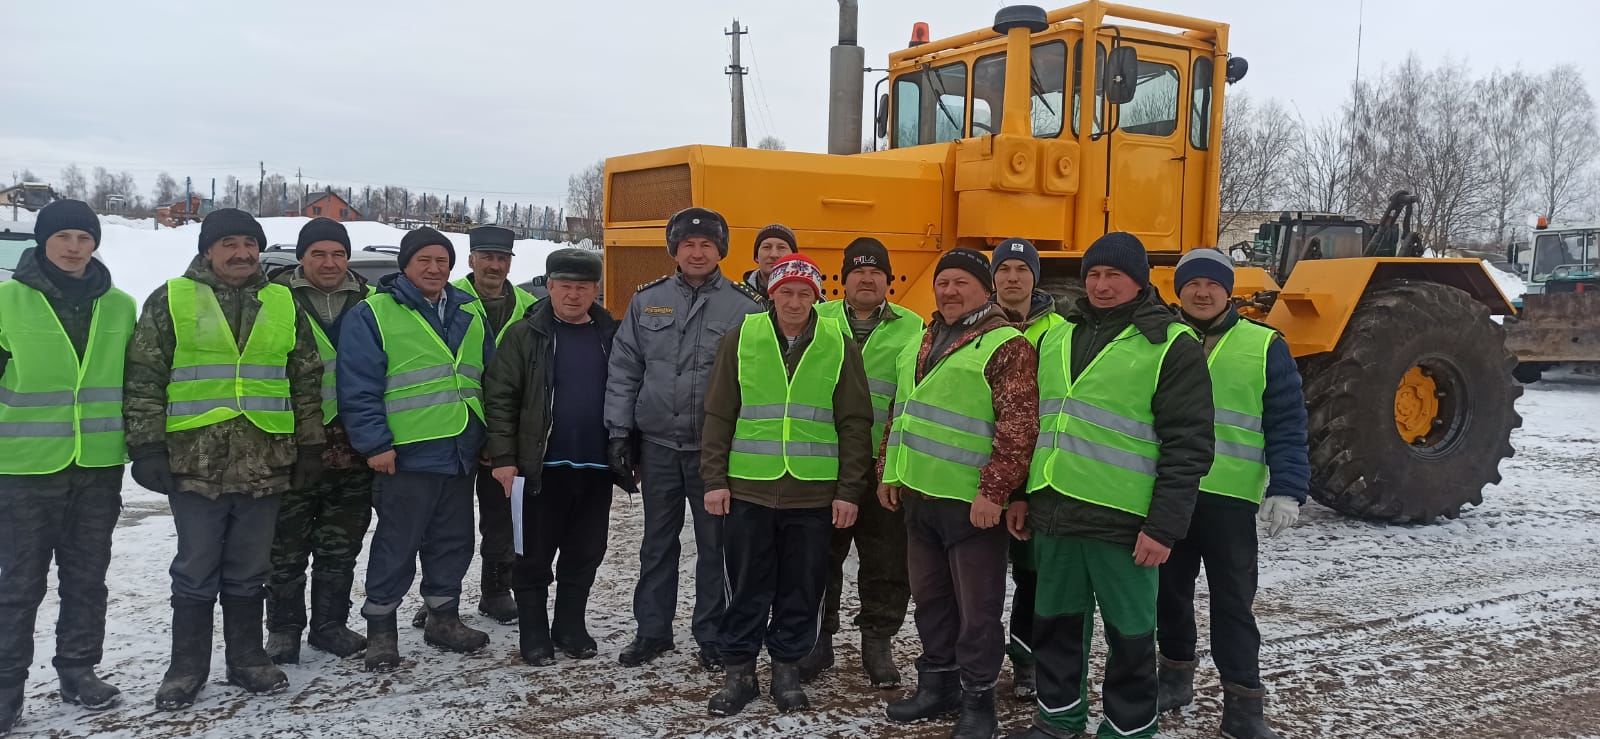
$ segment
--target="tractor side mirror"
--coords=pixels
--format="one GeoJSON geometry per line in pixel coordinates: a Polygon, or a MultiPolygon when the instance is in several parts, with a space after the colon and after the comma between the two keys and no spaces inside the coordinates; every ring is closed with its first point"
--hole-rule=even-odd
{"type": "Polygon", "coordinates": [[[876,138],[886,138],[888,134],[889,98],[888,93],[883,93],[878,97],[875,116],[876,138]]]}
{"type": "Polygon", "coordinates": [[[1110,104],[1119,105],[1133,101],[1138,81],[1138,60],[1136,50],[1130,46],[1119,46],[1110,52],[1103,79],[1103,87],[1106,99],[1110,104]]]}

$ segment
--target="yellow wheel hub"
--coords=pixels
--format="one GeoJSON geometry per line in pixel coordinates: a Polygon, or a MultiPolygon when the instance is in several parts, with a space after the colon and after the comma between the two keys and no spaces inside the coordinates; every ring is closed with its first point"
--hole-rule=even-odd
{"type": "Polygon", "coordinates": [[[1419,366],[1413,366],[1402,378],[1395,392],[1395,418],[1399,435],[1408,443],[1415,444],[1423,441],[1433,429],[1439,410],[1438,388],[1434,380],[1419,366]]]}

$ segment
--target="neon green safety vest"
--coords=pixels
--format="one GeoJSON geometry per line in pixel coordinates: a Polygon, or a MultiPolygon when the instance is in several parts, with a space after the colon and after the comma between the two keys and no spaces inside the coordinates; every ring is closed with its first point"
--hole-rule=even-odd
{"type": "Polygon", "coordinates": [[[295,431],[287,369],[288,356],[295,344],[296,310],[289,288],[269,283],[256,293],[260,306],[242,352],[210,285],[187,278],[175,278],[166,283],[176,343],[167,393],[167,432],[197,429],[242,416],[268,434],[289,434],[295,431]]]}
{"type": "MultiPolygon", "coordinates": [[[[513,285],[508,281],[506,285],[512,290],[515,303],[512,313],[496,335],[495,340],[496,347],[500,344],[510,326],[525,315],[527,309],[537,302],[537,298],[522,288],[513,285]]],[[[471,280],[466,277],[453,281],[453,285],[467,292],[479,300],[463,305],[464,309],[475,314],[487,322],[487,312],[471,280]]]]}
{"type": "Polygon", "coordinates": [[[1041,342],[1038,379],[1040,391],[1040,432],[1030,467],[1028,486],[1030,493],[1049,488],[1073,498],[1142,516],[1147,515],[1155,484],[1159,444],[1151,406],[1164,356],[1180,335],[1193,335],[1192,329],[1177,323],[1169,324],[1165,342],[1154,345],[1130,324],[1114,339],[1072,381],[1071,348],[1076,325],[1069,321],[1049,330],[1041,342]]]}
{"type": "Polygon", "coordinates": [[[61,322],[43,294],[17,280],[0,283],[0,349],[12,354],[0,379],[0,475],[41,475],[57,472],[74,463],[85,468],[121,466],[127,459],[123,430],[122,401],[124,359],[135,321],[136,305],[130,296],[114,288],[96,300],[82,362],[61,322]]]}
{"type": "Polygon", "coordinates": [[[1215,439],[1215,455],[1209,472],[1200,482],[1199,488],[1205,492],[1243,499],[1260,504],[1268,481],[1263,430],[1263,398],[1266,388],[1266,359],[1268,348],[1276,335],[1273,329],[1240,318],[1212,348],[1207,361],[1212,380],[1215,439]]]}
{"type": "Polygon", "coordinates": [[[1027,326],[1023,333],[1025,338],[1037,349],[1044,335],[1052,328],[1066,321],[1057,313],[1052,312],[1042,316],[1027,326]]]}
{"type": "Polygon", "coordinates": [[[750,480],[776,480],[787,474],[799,480],[827,481],[838,480],[838,439],[832,405],[834,391],[839,382],[845,349],[843,336],[832,319],[818,316],[813,338],[797,364],[793,377],[789,378],[770,313],[747,314],[741,326],[738,347],[738,373],[741,403],[728,462],[729,477],[750,480]]]}
{"type": "MultiPolygon", "coordinates": [[[[323,367],[321,391],[323,418],[324,425],[331,424],[338,417],[336,370],[337,350],[323,329],[319,320],[308,313],[307,320],[311,326],[323,367]]],[[[371,294],[371,289],[362,285],[363,298],[371,294]]]]}
{"type": "MultiPolygon", "coordinates": [[[[886,309],[895,313],[898,318],[880,322],[861,349],[874,411],[874,422],[872,432],[872,456],[876,458],[882,445],[884,431],[896,394],[899,355],[907,345],[917,343],[922,334],[923,322],[914,312],[891,303],[886,303],[886,309]]],[[[817,305],[818,316],[834,319],[839,325],[843,334],[854,338],[848,322],[846,301],[836,300],[817,305]]]]}
{"type": "Polygon", "coordinates": [[[365,299],[373,313],[388,362],[384,398],[387,424],[395,445],[406,444],[457,436],[466,429],[470,414],[483,419],[481,382],[484,366],[484,320],[474,312],[469,328],[457,351],[453,353],[435,330],[419,312],[399,303],[387,293],[380,293],[365,299]]]}
{"type": "Polygon", "coordinates": [[[919,382],[914,378],[921,340],[908,345],[899,356],[897,392],[884,467],[884,483],[905,486],[928,496],[973,502],[979,486],[981,469],[989,462],[992,451],[995,419],[992,391],[985,374],[987,363],[1000,346],[1022,334],[1011,325],[987,332],[944,358],[919,382]]]}

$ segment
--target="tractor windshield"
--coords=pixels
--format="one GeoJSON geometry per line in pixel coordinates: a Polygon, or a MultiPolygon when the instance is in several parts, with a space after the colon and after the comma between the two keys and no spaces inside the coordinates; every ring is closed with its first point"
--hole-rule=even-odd
{"type": "Polygon", "coordinates": [[[967,70],[965,63],[957,62],[933,69],[923,69],[903,75],[895,81],[894,132],[892,146],[896,148],[951,141],[961,138],[965,133],[967,70]]]}
{"type": "Polygon", "coordinates": [[[1558,268],[1565,265],[1589,265],[1600,261],[1599,257],[1596,232],[1571,232],[1567,233],[1548,233],[1538,235],[1534,243],[1531,276],[1532,282],[1541,283],[1551,278],[1558,268]]]}

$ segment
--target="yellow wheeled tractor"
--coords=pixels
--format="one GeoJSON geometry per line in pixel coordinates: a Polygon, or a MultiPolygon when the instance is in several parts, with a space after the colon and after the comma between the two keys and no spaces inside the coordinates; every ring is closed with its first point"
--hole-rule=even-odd
{"type": "MultiPolygon", "coordinates": [[[[746,247],[761,227],[777,220],[796,230],[802,248],[829,272],[828,298],[838,297],[842,249],[857,236],[875,236],[893,252],[892,299],[925,315],[932,314],[932,270],[941,251],[960,246],[989,250],[1007,236],[1030,238],[1044,258],[1041,286],[1066,299],[1080,295],[1079,262],[1089,243],[1109,230],[1136,233],[1151,253],[1157,289],[1172,297],[1172,267],[1187,249],[1216,244],[1222,119],[1226,86],[1245,77],[1246,61],[1229,55],[1227,24],[1093,0],[1050,12],[1029,5],[1003,8],[990,28],[929,42],[920,23],[910,47],[890,54],[876,121],[885,150],[860,153],[860,116],[851,110],[862,95],[853,0],[841,0],[840,44],[833,49],[830,155],[696,145],[617,157],[606,161],[605,243],[608,307],[620,312],[636,285],[673,270],[663,245],[665,219],[684,206],[711,207],[727,217],[734,246],[723,268],[734,276],[753,266],[746,247]]],[[[1365,518],[1425,523],[1481,502],[1482,487],[1499,481],[1498,461],[1512,454],[1508,434],[1521,423],[1513,404],[1520,393],[1495,315],[1514,310],[1478,260],[1411,258],[1402,213],[1394,212],[1347,249],[1332,240],[1308,258],[1301,238],[1273,269],[1240,268],[1234,290],[1243,307],[1283,332],[1305,373],[1315,498],[1330,507],[1365,518]]]]}

